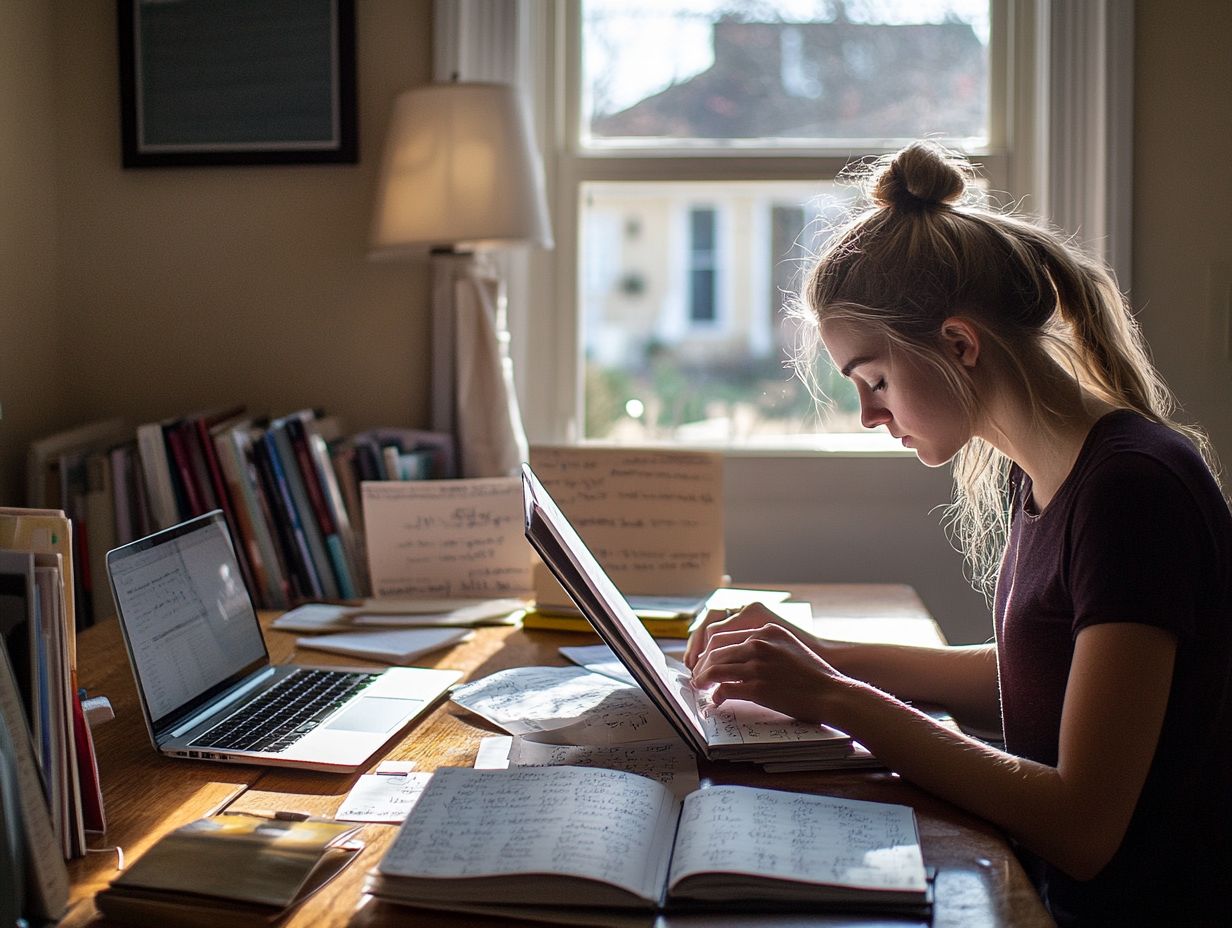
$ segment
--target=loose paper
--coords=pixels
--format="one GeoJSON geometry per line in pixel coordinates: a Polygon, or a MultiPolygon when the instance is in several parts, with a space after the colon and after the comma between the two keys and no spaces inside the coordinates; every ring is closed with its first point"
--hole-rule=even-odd
{"type": "MultiPolygon", "coordinates": [[[[626,595],[686,596],[706,593],[722,584],[725,557],[722,506],[722,457],[713,453],[635,450],[616,448],[532,448],[531,463],[536,475],[618,588],[626,595]]],[[[536,600],[553,605],[572,602],[545,568],[535,572],[536,600]]]]}
{"type": "Polygon", "coordinates": [[[346,798],[334,817],[341,821],[396,823],[403,821],[431,779],[431,773],[413,773],[414,761],[385,761],[380,764],[374,773],[361,776],[346,798]]]}
{"type": "Polygon", "coordinates": [[[369,481],[361,484],[366,540],[373,591],[376,597],[507,597],[525,594],[531,589],[531,553],[523,535],[522,492],[518,478],[409,481],[369,481]]]}
{"type": "Polygon", "coordinates": [[[509,767],[581,766],[628,771],[657,780],[669,788],[679,799],[700,787],[695,755],[679,738],[674,738],[615,745],[575,745],[542,743],[533,736],[493,736],[482,739],[475,765],[477,769],[501,769],[509,767]]]}
{"type": "Polygon", "coordinates": [[[542,733],[538,739],[571,744],[610,744],[669,737],[673,734],[669,724],[640,689],[577,667],[523,667],[503,670],[453,690],[453,702],[478,714],[511,734],[542,733]]]}

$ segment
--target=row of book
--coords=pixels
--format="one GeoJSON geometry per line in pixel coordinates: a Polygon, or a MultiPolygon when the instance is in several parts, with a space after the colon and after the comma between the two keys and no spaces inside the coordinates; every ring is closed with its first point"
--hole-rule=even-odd
{"type": "Polygon", "coordinates": [[[76,637],[72,582],[72,523],[61,510],[0,508],[0,883],[14,888],[0,903],[7,924],[17,923],[8,916],[56,920],[62,912],[68,896],[64,860],[86,854],[86,832],[102,832],[106,825],[92,737],[76,682],[76,637]]]}
{"type": "Polygon", "coordinates": [[[370,589],[364,544],[360,481],[446,478],[457,476],[452,436],[404,428],[374,429],[347,435],[337,419],[307,408],[276,418],[251,416],[239,406],[192,413],[132,427],[119,419],[102,420],[50,436],[30,445],[27,466],[28,505],[63,509],[73,520],[75,531],[72,558],[79,571],[75,591],[79,628],[114,613],[105,571],[107,550],[213,509],[222,509],[234,540],[244,580],[258,608],[283,609],[302,600],[346,600],[366,597],[370,589]]]}

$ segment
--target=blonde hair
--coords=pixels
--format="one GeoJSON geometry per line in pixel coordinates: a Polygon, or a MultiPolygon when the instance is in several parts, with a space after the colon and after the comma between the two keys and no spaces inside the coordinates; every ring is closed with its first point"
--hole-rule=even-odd
{"type": "MultiPolygon", "coordinates": [[[[979,402],[969,379],[939,351],[942,320],[960,314],[975,324],[1027,398],[1041,427],[1051,410],[1034,380],[1049,360],[1061,366],[1085,389],[1114,407],[1131,409],[1189,436],[1215,473],[1214,457],[1204,433],[1171,419],[1176,401],[1152,363],[1138,327],[1109,270],[1050,231],[1014,215],[980,205],[971,194],[972,168],[963,158],[931,142],[916,142],[869,167],[860,179],[871,207],[856,215],[825,244],[805,282],[803,296],[816,331],[824,321],[841,320],[884,335],[891,348],[924,363],[945,377],[969,418],[979,414],[979,402]]],[[[975,437],[954,457],[954,498],[947,510],[947,523],[967,562],[973,584],[989,596],[994,588],[1009,522],[1009,460],[987,442],[975,437]]]]}

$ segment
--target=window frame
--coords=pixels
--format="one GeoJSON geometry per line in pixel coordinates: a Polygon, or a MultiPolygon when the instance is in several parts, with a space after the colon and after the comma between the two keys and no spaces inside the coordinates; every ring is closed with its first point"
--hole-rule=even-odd
{"type": "MultiPolygon", "coordinates": [[[[532,6],[543,61],[553,64],[537,90],[556,245],[552,255],[532,255],[532,279],[552,281],[550,298],[541,287],[524,338],[514,331],[514,345],[529,343],[523,378],[528,396],[522,407],[528,434],[544,440],[571,442],[585,440],[580,428],[584,420],[582,310],[579,304],[579,191],[586,182],[760,181],[825,182],[856,161],[840,150],[729,148],[666,151],[648,147],[586,149],[580,142],[582,13],[580,0],[532,6]]],[[[1009,161],[1005,118],[1006,29],[1008,0],[991,0],[990,43],[990,104],[988,145],[968,152],[983,167],[994,190],[1009,189],[1009,161]]],[[[714,321],[703,324],[686,320],[689,328],[709,332],[724,325],[724,307],[719,296],[714,321]]],[[[721,209],[716,217],[716,253],[720,261],[732,230],[725,230],[721,209]]],[[[859,157],[885,153],[893,147],[871,147],[859,157]]]]}
{"type": "MultiPolygon", "coordinates": [[[[438,17],[436,74],[463,72],[464,79],[505,79],[521,84],[529,97],[543,157],[556,243],[555,250],[527,252],[509,260],[512,354],[526,429],[531,441],[572,443],[582,440],[584,371],[578,293],[578,187],[586,180],[823,180],[834,177],[850,160],[838,153],[774,154],[772,174],[764,171],[767,159],[747,150],[650,156],[633,148],[616,155],[578,151],[579,86],[567,76],[580,73],[580,41],[568,42],[569,29],[580,38],[581,18],[579,0],[435,0],[438,17]],[[499,57],[500,67],[478,65],[480,48],[490,62],[492,45],[513,47],[516,53],[499,57]]],[[[1010,198],[1029,214],[1049,216],[1056,226],[1073,231],[1114,266],[1123,287],[1129,287],[1129,248],[1132,219],[1128,207],[1132,178],[1132,12],[1113,0],[1057,5],[1047,0],[992,0],[990,10],[990,101],[988,146],[969,155],[984,167],[990,190],[1010,198]]],[[[864,450],[844,436],[821,435],[809,447],[864,450]]],[[[782,445],[783,454],[802,454],[798,435],[782,445]]]]}

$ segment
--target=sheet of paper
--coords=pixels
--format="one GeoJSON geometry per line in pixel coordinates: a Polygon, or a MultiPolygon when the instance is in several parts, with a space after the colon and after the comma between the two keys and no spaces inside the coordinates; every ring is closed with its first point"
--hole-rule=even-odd
{"type": "Polygon", "coordinates": [[[352,624],[359,627],[381,626],[386,627],[421,626],[467,626],[513,624],[525,613],[526,600],[511,598],[497,598],[435,612],[387,612],[365,606],[357,610],[351,620],[352,624]]]}
{"type": "MultiPolygon", "coordinates": [[[[637,681],[606,644],[577,646],[561,646],[558,651],[563,657],[593,673],[601,674],[635,687],[637,681]]],[[[682,658],[687,645],[687,641],[676,639],[654,639],[666,657],[682,658]]]]}
{"type": "Polygon", "coordinates": [[[406,481],[369,481],[361,484],[366,543],[373,591],[377,599],[388,597],[513,597],[530,592],[532,555],[524,539],[521,484],[517,478],[484,479],[406,481]]]}
{"type": "Polygon", "coordinates": [[[609,744],[668,737],[672,731],[667,722],[640,689],[578,667],[526,667],[506,669],[455,689],[452,700],[512,734],[550,733],[553,741],[577,744],[609,744]]]}
{"type": "Polygon", "coordinates": [[[696,760],[691,750],[678,738],[662,739],[615,745],[560,745],[548,744],[523,736],[513,738],[509,758],[509,767],[577,766],[622,770],[638,774],[661,782],[680,798],[699,788],[696,760]]]}
{"type": "Polygon", "coordinates": [[[354,610],[351,607],[319,603],[308,603],[292,609],[276,618],[272,624],[273,628],[286,631],[305,632],[331,631],[347,627],[354,610]]]}
{"type": "MultiPolygon", "coordinates": [[[[531,452],[531,467],[589,548],[623,594],[678,595],[704,594],[722,584],[725,560],[722,506],[722,456],[714,453],[578,447],[534,447],[531,452]]],[[[571,602],[554,578],[544,568],[535,572],[535,597],[542,602],[567,604],[571,602]]]]}
{"type": "Polygon", "coordinates": [[[618,745],[581,745],[544,743],[534,735],[519,736],[491,736],[481,739],[474,766],[478,769],[505,769],[509,767],[580,766],[624,770],[657,780],[669,788],[679,799],[700,787],[696,759],[691,750],[678,738],[663,739],[618,745]]]}
{"type": "Polygon", "coordinates": [[[342,821],[397,823],[403,821],[431,779],[431,773],[413,773],[414,761],[385,761],[380,764],[374,774],[361,775],[333,818],[342,821]]]}

